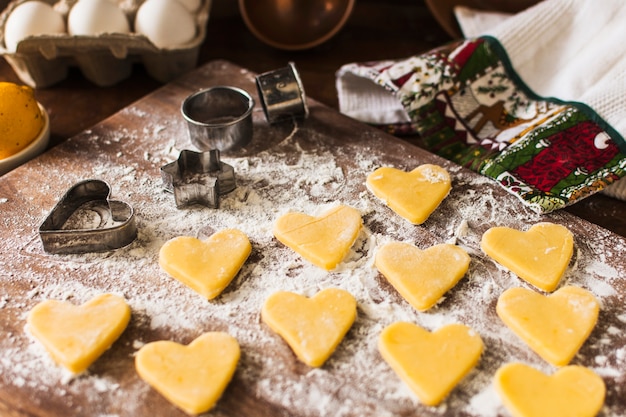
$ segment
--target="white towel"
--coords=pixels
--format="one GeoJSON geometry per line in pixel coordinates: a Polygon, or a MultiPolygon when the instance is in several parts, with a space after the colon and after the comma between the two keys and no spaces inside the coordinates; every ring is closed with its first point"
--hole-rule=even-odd
{"type": "MultiPolygon", "coordinates": [[[[622,153],[626,131],[626,23],[626,2],[619,0],[546,0],[518,14],[511,15],[460,8],[454,10],[465,37],[487,36],[495,38],[502,47],[513,70],[530,90],[529,94],[564,102],[576,102],[589,107],[614,137],[621,137],[622,153]]],[[[352,63],[342,66],[337,73],[336,82],[340,111],[363,122],[379,125],[410,122],[411,118],[406,106],[400,101],[406,97],[406,92],[395,89],[393,85],[376,77],[382,67],[393,65],[395,61],[386,61],[372,64],[352,63]]],[[[617,198],[626,199],[626,180],[617,182],[604,192],[617,198]]]]}
{"type": "MultiPolygon", "coordinates": [[[[511,14],[488,11],[477,10],[462,6],[454,7],[454,13],[462,33],[467,38],[475,37],[498,30],[505,31],[509,29],[509,23],[501,24],[511,18],[511,14]],[[501,29],[493,29],[500,25],[501,29]]],[[[601,30],[600,39],[602,44],[606,45],[606,49],[602,48],[593,50],[595,58],[589,58],[588,62],[594,62],[593,72],[602,71],[601,66],[610,67],[614,70],[606,73],[604,77],[610,90],[614,88],[613,83],[621,78],[623,84],[625,70],[624,58],[616,65],[610,61],[620,56],[613,54],[612,47],[613,42],[624,43],[625,39],[614,35],[615,28],[609,25],[601,30]]],[[[595,96],[595,102],[592,106],[612,115],[613,119],[619,119],[621,112],[612,110],[620,107],[624,109],[624,90],[617,89],[617,97],[605,101],[600,98],[605,95],[613,96],[613,94],[602,93],[602,87],[597,85],[590,90],[589,95],[595,96]]],[[[582,55],[576,60],[572,60],[570,73],[567,82],[564,82],[562,88],[575,86],[570,91],[566,91],[565,95],[578,91],[580,96],[578,100],[587,101],[585,93],[580,94],[580,88],[588,84],[591,78],[586,79],[582,82],[577,83],[572,80],[571,71],[587,74],[579,69],[573,61],[579,62],[586,58],[582,55]]],[[[603,190],[602,193],[617,199],[626,201],[626,181],[618,181],[603,190]]],[[[618,14],[613,18],[609,15],[607,20],[626,26],[626,24],[618,21],[619,17],[624,18],[624,8],[618,8],[618,14]]],[[[590,105],[594,102],[594,98],[589,98],[590,105]]],[[[614,8],[609,8],[608,11],[614,11],[614,8]]],[[[564,69],[563,75],[568,74],[564,69]]],[[[618,31],[623,32],[621,26],[618,31]]],[[[624,122],[623,118],[618,122],[624,122]]],[[[497,37],[497,33],[492,33],[497,37]]]]}

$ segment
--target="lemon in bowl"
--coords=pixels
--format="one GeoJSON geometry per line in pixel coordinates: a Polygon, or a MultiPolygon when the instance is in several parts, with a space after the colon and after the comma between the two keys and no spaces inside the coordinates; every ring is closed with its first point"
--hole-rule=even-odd
{"type": "Polygon", "coordinates": [[[0,175],[4,174],[36,156],[45,150],[48,144],[50,133],[48,113],[35,98],[33,89],[27,86],[19,85],[9,82],[0,82],[0,175]]]}

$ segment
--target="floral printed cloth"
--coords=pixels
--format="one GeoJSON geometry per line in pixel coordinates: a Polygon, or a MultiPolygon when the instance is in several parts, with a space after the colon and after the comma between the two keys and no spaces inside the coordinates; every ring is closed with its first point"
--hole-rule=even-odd
{"type": "MultiPolygon", "coordinates": [[[[537,212],[548,212],[564,207],[605,188],[626,175],[626,142],[622,132],[606,119],[619,120],[619,112],[610,107],[601,114],[566,88],[567,79],[531,89],[525,79],[536,84],[546,82],[534,72],[529,76],[520,75],[516,66],[524,67],[527,63],[509,55],[517,45],[509,32],[503,32],[504,43],[500,40],[497,31],[495,35],[487,35],[461,40],[431,51],[402,60],[347,64],[338,72],[341,111],[387,130],[394,135],[419,134],[422,142],[430,151],[489,177],[520,198],[522,202],[537,212]],[[346,88],[357,80],[362,85],[367,80],[388,93],[385,103],[374,102],[373,107],[352,112],[345,100],[346,88]],[[549,93],[564,91],[563,97],[548,97],[534,92],[543,89],[549,93]]],[[[565,2],[576,12],[586,0],[548,0],[551,9],[562,9],[565,2]]],[[[589,103],[607,103],[607,99],[599,100],[591,94],[598,90],[597,97],[605,93],[602,89],[592,91],[593,86],[579,94],[590,96],[589,103]]],[[[544,46],[537,59],[550,59],[550,49],[544,46]]],[[[541,5],[527,12],[522,20],[528,22],[528,14],[544,12],[541,5]]],[[[368,107],[368,100],[360,100],[358,105],[368,107]]],[[[366,88],[359,89],[363,95],[374,90],[366,88]]],[[[510,29],[516,27],[509,18],[506,22],[510,29]]]]}

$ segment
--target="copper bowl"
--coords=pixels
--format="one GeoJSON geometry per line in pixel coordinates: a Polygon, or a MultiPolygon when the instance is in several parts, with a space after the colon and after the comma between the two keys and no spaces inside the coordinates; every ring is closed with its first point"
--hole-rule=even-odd
{"type": "Polygon", "coordinates": [[[356,0],[239,0],[239,10],[248,29],[261,41],[276,48],[286,50],[300,50],[312,48],[330,39],[343,27],[350,15],[356,0]]]}

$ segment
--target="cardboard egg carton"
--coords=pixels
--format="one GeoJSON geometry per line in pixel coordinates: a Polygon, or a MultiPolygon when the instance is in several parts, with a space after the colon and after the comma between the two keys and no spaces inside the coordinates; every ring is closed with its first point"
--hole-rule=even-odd
{"type": "MultiPolygon", "coordinates": [[[[157,47],[144,36],[135,33],[125,34],[104,34],[96,36],[73,36],[66,34],[39,35],[26,38],[19,43],[15,52],[7,51],[4,41],[4,31],[7,18],[15,7],[27,0],[14,0],[7,5],[0,15],[0,52],[23,83],[35,88],[49,87],[65,79],[71,66],[78,67],[87,79],[99,86],[108,86],[116,84],[130,76],[135,63],[143,64],[148,74],[157,81],[165,83],[195,68],[197,64],[200,46],[205,37],[210,8],[212,0],[202,0],[201,6],[194,14],[196,25],[196,37],[189,42],[176,48],[168,49],[161,49],[157,47]]],[[[115,0],[127,16],[132,32],[136,13],[143,0],[115,0]]],[[[51,5],[64,16],[66,24],[69,11],[77,0],[40,0],[51,5]]]]}

